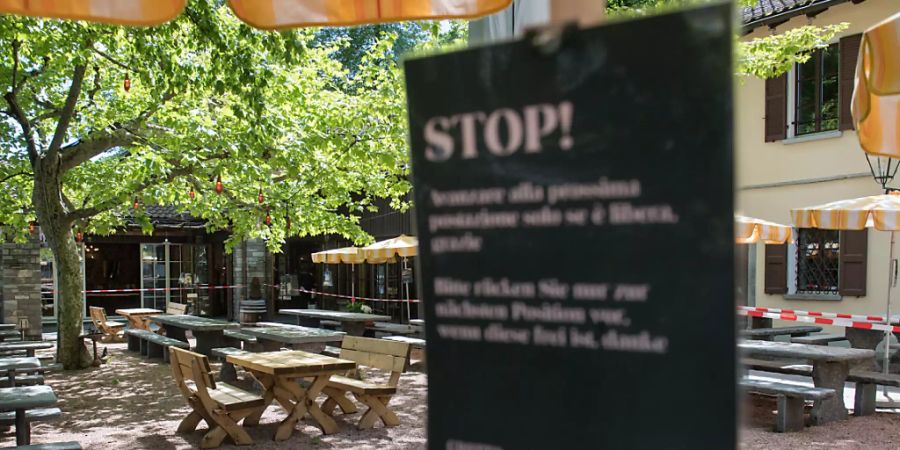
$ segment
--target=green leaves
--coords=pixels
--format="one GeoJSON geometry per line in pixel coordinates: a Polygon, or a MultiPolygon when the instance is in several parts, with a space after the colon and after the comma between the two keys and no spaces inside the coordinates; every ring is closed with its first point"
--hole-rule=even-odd
{"type": "Polygon", "coordinates": [[[769,78],[776,77],[790,70],[795,64],[806,62],[814,49],[827,47],[837,34],[848,28],[849,23],[842,23],[820,27],[810,25],[786,30],[778,34],[738,43],[736,48],[738,64],[737,71],[739,75],[750,75],[762,78],[769,78]]]}

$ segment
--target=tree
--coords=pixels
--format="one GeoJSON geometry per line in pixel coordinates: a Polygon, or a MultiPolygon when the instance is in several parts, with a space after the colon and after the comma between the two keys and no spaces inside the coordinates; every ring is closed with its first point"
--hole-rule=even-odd
{"type": "Polygon", "coordinates": [[[192,0],[180,18],[157,28],[132,28],[8,16],[0,17],[0,89],[3,93],[0,130],[0,222],[17,240],[25,238],[29,222],[37,220],[55,257],[59,273],[59,361],[68,369],[86,366],[86,350],[78,342],[84,307],[81,291],[82,274],[74,232],[108,234],[122,227],[127,217],[138,222],[147,233],[153,230],[144,206],[155,204],[173,205],[207,221],[208,229],[229,229],[228,248],[244,238],[265,238],[271,250],[277,250],[287,235],[341,234],[360,243],[370,239],[358,226],[358,216],[378,198],[389,198],[397,208],[409,188],[406,147],[405,100],[399,68],[392,61],[392,38],[378,38],[359,59],[359,67],[348,68],[328,56],[338,48],[327,44],[313,45],[313,31],[261,32],[242,24],[217,0],[192,0]],[[357,87],[342,91],[334,82],[353,70],[357,87]],[[216,193],[217,180],[221,180],[222,192],[216,193]]]}

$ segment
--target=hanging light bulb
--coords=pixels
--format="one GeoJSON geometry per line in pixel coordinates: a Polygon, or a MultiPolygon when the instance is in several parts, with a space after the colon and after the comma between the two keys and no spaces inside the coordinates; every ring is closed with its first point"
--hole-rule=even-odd
{"type": "Polygon", "coordinates": [[[223,192],[224,188],[220,175],[217,175],[217,177],[215,185],[215,191],[217,194],[221,194],[223,192]]]}
{"type": "Polygon", "coordinates": [[[265,198],[263,194],[261,186],[259,189],[258,196],[258,203],[263,205],[265,198]]]}
{"type": "Polygon", "coordinates": [[[195,192],[192,186],[191,186],[188,194],[191,201],[195,199],[195,192]]]}
{"type": "Polygon", "coordinates": [[[267,208],[266,215],[264,221],[267,226],[271,226],[272,220],[268,209],[267,208]]]}
{"type": "Polygon", "coordinates": [[[76,242],[80,242],[79,243],[83,241],[83,234],[80,230],[76,232],[75,237],[76,242]]]}
{"type": "Polygon", "coordinates": [[[29,234],[33,235],[34,234],[36,229],[36,225],[35,222],[29,222],[28,228],[29,234]]]}
{"type": "Polygon", "coordinates": [[[134,200],[133,204],[133,208],[136,210],[140,208],[140,203],[138,197],[135,197],[134,200]]]}
{"type": "Polygon", "coordinates": [[[131,85],[131,81],[129,76],[126,72],[125,78],[123,83],[123,87],[126,92],[130,91],[131,85]]]}

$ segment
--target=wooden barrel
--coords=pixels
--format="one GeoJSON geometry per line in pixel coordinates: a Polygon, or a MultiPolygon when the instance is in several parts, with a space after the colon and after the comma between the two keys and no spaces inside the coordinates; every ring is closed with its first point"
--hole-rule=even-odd
{"type": "Polygon", "coordinates": [[[267,311],[266,304],[266,300],[242,300],[240,306],[240,323],[243,325],[251,325],[263,320],[264,317],[267,311]]]}

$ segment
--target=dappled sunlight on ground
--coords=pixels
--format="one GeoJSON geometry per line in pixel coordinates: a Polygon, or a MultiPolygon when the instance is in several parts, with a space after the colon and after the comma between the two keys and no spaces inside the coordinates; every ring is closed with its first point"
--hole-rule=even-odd
{"type": "MultiPolygon", "coordinates": [[[[186,434],[175,433],[178,423],[190,410],[173,382],[170,366],[159,359],[143,359],[138,354],[127,351],[125,344],[100,344],[108,349],[110,357],[107,363],[98,368],[48,375],[46,384],[52,386],[58,397],[63,414],[58,421],[34,424],[32,443],[41,443],[76,440],[86,449],[158,449],[167,450],[196,448],[206,430],[202,423],[199,431],[186,434]]],[[[255,442],[253,446],[236,447],[227,443],[221,447],[247,449],[304,448],[416,449],[425,447],[425,426],[427,381],[423,372],[407,372],[401,379],[400,390],[390,403],[401,421],[401,426],[385,429],[379,422],[374,429],[359,431],[354,427],[366,407],[358,403],[361,412],[345,416],[338,412],[335,418],[341,431],[326,437],[309,421],[301,422],[290,440],[277,443],[273,441],[275,429],[286,414],[279,406],[269,406],[258,426],[247,429],[255,442]]],[[[13,429],[0,432],[0,446],[13,446],[15,441],[13,429]]],[[[218,373],[219,364],[213,363],[213,370],[218,373]]],[[[373,372],[371,379],[380,379],[373,372]]],[[[320,404],[325,397],[319,396],[320,404]]]]}

